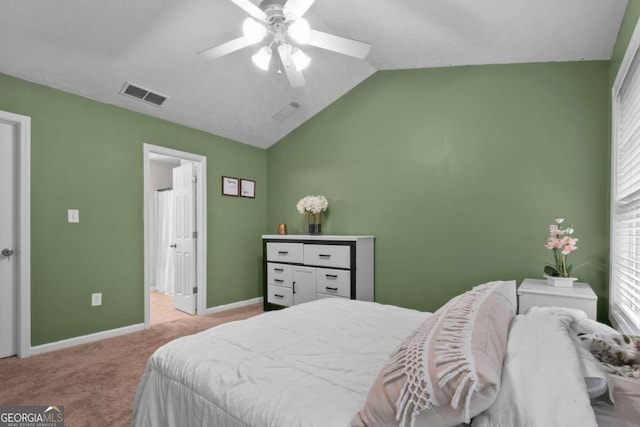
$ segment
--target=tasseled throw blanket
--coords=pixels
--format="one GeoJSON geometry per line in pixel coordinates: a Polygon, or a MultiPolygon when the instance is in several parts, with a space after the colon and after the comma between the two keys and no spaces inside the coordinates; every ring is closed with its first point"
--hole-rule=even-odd
{"type": "Polygon", "coordinates": [[[478,389],[478,380],[471,348],[471,335],[478,306],[495,289],[496,285],[489,284],[480,286],[453,299],[430,317],[425,327],[420,328],[415,335],[396,351],[385,374],[385,382],[392,381],[405,375],[406,380],[396,404],[396,417],[400,426],[413,425],[419,413],[432,407],[441,405],[435,394],[429,370],[428,351],[435,339],[435,353],[437,386],[441,388],[450,383],[458,385],[451,401],[451,407],[455,409],[463,405],[466,422],[469,422],[469,405],[471,397],[478,389]]]}

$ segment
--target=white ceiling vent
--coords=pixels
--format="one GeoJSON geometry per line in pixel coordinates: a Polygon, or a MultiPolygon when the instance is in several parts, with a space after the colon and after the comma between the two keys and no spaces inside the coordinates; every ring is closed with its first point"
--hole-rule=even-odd
{"type": "Polygon", "coordinates": [[[295,102],[291,102],[281,109],[276,113],[273,116],[274,119],[281,121],[283,121],[292,116],[301,106],[299,103],[295,102]]]}
{"type": "Polygon", "coordinates": [[[168,97],[151,91],[147,89],[141,87],[127,82],[119,93],[151,104],[157,106],[161,106],[165,102],[168,97]]]}

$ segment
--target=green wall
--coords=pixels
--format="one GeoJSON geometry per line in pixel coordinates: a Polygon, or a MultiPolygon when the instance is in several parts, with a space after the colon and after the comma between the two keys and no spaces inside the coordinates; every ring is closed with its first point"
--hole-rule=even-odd
{"type": "Polygon", "coordinates": [[[610,86],[612,86],[615,80],[619,68],[626,52],[627,47],[640,16],[640,0],[629,0],[627,8],[611,58],[610,69],[610,86]]]}
{"type": "Polygon", "coordinates": [[[603,319],[607,308],[606,294],[608,246],[608,61],[590,62],[482,66],[378,72],[268,150],[268,228],[274,231],[277,223],[287,223],[290,233],[304,233],[305,220],[295,209],[296,201],[308,194],[324,194],[330,202],[323,227],[324,234],[371,234],[376,236],[375,299],[380,302],[433,311],[451,297],[479,283],[496,279],[541,278],[543,266],[553,258],[544,245],[548,224],[559,214],[573,224],[580,239],[579,250],[570,256],[575,276],[591,284],[600,298],[600,315],[603,319]]]}
{"type": "Polygon", "coordinates": [[[31,288],[32,344],[36,345],[143,322],[143,142],[206,156],[208,173],[208,252],[207,303],[209,307],[262,296],[261,242],[259,236],[265,231],[266,205],[266,151],[147,116],[0,74],[0,109],[31,117],[32,135],[32,277],[31,288]],[[220,195],[221,175],[249,178],[257,181],[256,199],[225,197],[220,195]],[[65,217],[68,208],[80,209],[80,224],[68,224],[65,217]],[[103,292],[103,306],[90,307],[92,292],[103,292]]]}

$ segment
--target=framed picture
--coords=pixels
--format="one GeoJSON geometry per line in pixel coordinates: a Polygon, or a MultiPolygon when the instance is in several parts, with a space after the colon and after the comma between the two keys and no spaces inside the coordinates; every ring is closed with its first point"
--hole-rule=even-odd
{"type": "Polygon", "coordinates": [[[255,198],[255,185],[256,185],[255,181],[246,179],[241,179],[241,187],[240,196],[243,197],[251,198],[255,198]]]}
{"type": "Polygon", "coordinates": [[[239,196],[239,182],[238,178],[222,176],[222,194],[229,196],[239,196]]]}

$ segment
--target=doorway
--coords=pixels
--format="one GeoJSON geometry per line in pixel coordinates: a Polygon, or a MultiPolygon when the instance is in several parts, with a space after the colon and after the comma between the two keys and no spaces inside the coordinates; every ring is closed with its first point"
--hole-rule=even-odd
{"type": "Polygon", "coordinates": [[[204,313],[206,308],[206,158],[198,155],[148,144],[144,144],[144,203],[145,265],[144,296],[145,328],[163,322],[187,317],[191,314],[204,313]]]}
{"type": "Polygon", "coordinates": [[[30,311],[30,117],[0,111],[0,357],[13,356],[26,357],[31,355],[30,311]]]}

